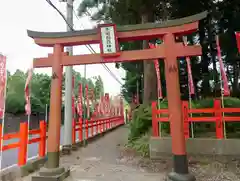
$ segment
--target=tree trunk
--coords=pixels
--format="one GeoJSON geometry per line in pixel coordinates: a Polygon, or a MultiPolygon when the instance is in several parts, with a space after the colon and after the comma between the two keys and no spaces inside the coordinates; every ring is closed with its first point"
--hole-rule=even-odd
{"type": "Polygon", "coordinates": [[[209,68],[208,70],[209,62],[209,58],[207,54],[208,54],[208,44],[206,42],[205,28],[207,24],[206,25],[206,20],[202,20],[201,22],[200,20],[199,27],[200,43],[202,47],[202,56],[201,65],[202,81],[201,94],[204,98],[205,97],[209,96],[209,92],[211,95],[211,90],[209,80],[209,68]]]}
{"type": "MultiPolygon", "coordinates": [[[[143,103],[145,104],[149,104],[152,100],[156,100],[157,96],[157,80],[154,65],[153,61],[145,60],[144,61],[144,88],[143,103]]],[[[148,14],[146,13],[144,14],[143,14],[141,18],[142,20],[142,24],[149,22],[150,18],[148,14]]],[[[147,49],[148,47],[148,41],[146,40],[144,41],[143,42],[143,49],[147,49]]]]}
{"type": "Polygon", "coordinates": [[[215,98],[217,95],[217,90],[219,86],[217,86],[219,82],[218,71],[217,72],[216,58],[217,54],[215,44],[214,46],[215,39],[215,35],[213,28],[214,30],[213,24],[211,22],[211,16],[208,21],[208,29],[207,27],[208,35],[208,41],[210,44],[210,50],[211,58],[213,66],[213,84],[214,82],[213,89],[213,93],[215,98]]]}

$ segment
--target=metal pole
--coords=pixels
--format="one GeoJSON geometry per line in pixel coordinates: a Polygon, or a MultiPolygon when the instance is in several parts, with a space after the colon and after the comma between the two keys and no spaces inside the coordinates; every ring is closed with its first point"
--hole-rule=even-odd
{"type": "MultiPolygon", "coordinates": [[[[191,124],[191,137],[194,138],[194,123],[193,122],[189,123],[191,124]]],[[[189,93],[189,105],[190,111],[192,108],[192,99],[190,91],[189,93]]],[[[192,117],[192,113],[190,113],[190,117],[192,117]]],[[[188,83],[189,87],[190,87],[190,86],[188,83]]]]}
{"type": "MultiPolygon", "coordinates": [[[[70,154],[72,145],[72,103],[72,66],[68,66],[66,67],[65,76],[65,96],[64,119],[64,133],[63,148],[63,152],[67,154],[70,154]]],[[[67,31],[72,31],[73,26],[73,0],[67,0],[67,14],[66,18],[69,25],[72,26],[72,27],[69,27],[67,24],[67,31]]],[[[72,53],[73,55],[73,48],[71,47],[67,47],[67,51],[71,57],[72,53]]]]}
{"type": "MultiPolygon", "coordinates": [[[[219,71],[220,75],[219,77],[221,89],[221,108],[224,108],[224,85],[223,85],[224,83],[222,78],[222,74],[221,69],[220,60],[221,56],[218,56],[219,66],[219,71]]],[[[222,113],[222,117],[223,121],[222,119],[223,123],[224,135],[225,140],[227,138],[226,131],[226,126],[225,117],[224,119],[225,115],[223,111],[222,113]]],[[[216,40],[217,43],[218,37],[219,36],[215,36],[216,40]]],[[[220,46],[219,49],[220,51],[220,46]]]]}
{"type": "Polygon", "coordinates": [[[137,103],[139,103],[139,81],[137,79],[137,103]]]}
{"type": "Polygon", "coordinates": [[[46,104],[45,107],[45,121],[47,124],[48,120],[48,104],[46,104]]]}
{"type": "MultiPolygon", "coordinates": [[[[5,118],[5,106],[6,106],[4,102],[4,108],[2,120],[0,118],[0,123],[2,124],[2,128],[1,132],[2,130],[2,135],[0,135],[1,136],[0,140],[1,138],[0,154],[0,171],[2,171],[2,165],[3,157],[2,159],[3,153],[2,149],[4,144],[2,143],[4,143],[4,139],[3,138],[4,134],[5,118]]],[[[8,79],[7,72],[7,64],[6,66],[6,71],[5,69],[6,73],[5,71],[6,75],[5,87],[4,94],[4,99],[6,100],[7,84],[8,79]]],[[[1,56],[1,52],[0,54],[1,56]]]]}
{"type": "MultiPolygon", "coordinates": [[[[84,97],[83,102],[83,125],[82,123],[83,127],[82,125],[83,129],[85,126],[85,120],[87,119],[87,115],[86,111],[87,113],[86,104],[86,97],[84,97]]],[[[85,82],[83,84],[84,96],[86,93],[86,86],[87,82],[86,77],[86,65],[84,65],[84,76],[85,82]]],[[[82,132],[83,136],[82,134],[83,142],[84,147],[86,144],[86,137],[85,130],[84,128],[82,132]]]]}
{"type": "MultiPolygon", "coordinates": [[[[221,69],[219,64],[220,74],[220,78],[219,76],[220,81],[221,91],[221,108],[224,108],[224,90],[223,85],[222,74],[221,69]]],[[[226,123],[224,117],[225,117],[224,110],[222,113],[222,117],[223,121],[222,119],[223,123],[224,135],[225,140],[227,138],[226,131],[226,123]]]]}
{"type": "MultiPolygon", "coordinates": [[[[159,120],[158,124],[159,130],[159,136],[161,139],[162,135],[162,131],[161,133],[162,129],[162,124],[159,120]]],[[[158,110],[162,109],[161,108],[161,99],[159,96],[157,100],[158,110]]],[[[157,116],[160,118],[161,117],[161,113],[160,112],[157,116]]]]}

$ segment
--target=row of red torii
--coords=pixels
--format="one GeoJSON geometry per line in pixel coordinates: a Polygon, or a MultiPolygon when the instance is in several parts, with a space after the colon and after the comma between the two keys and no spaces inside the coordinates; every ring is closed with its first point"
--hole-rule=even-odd
{"type": "MultiPolygon", "coordinates": [[[[121,111],[123,107],[123,102],[122,98],[118,95],[113,97],[110,97],[109,93],[105,93],[104,95],[100,95],[100,98],[98,102],[97,101],[95,97],[95,94],[94,89],[89,89],[88,83],[84,86],[86,91],[84,91],[85,95],[83,95],[83,87],[82,83],[79,83],[78,88],[78,100],[75,101],[75,98],[74,91],[72,91],[72,111],[74,116],[76,109],[80,118],[84,117],[85,118],[90,118],[90,107],[93,107],[94,109],[92,114],[91,117],[96,118],[106,116],[104,117],[109,116],[120,115],[121,111]],[[83,101],[83,97],[86,101],[86,112],[84,116],[83,101]],[[90,104],[91,101],[91,106],[90,104]]],[[[74,75],[72,78],[72,90],[74,90],[74,75]]]]}

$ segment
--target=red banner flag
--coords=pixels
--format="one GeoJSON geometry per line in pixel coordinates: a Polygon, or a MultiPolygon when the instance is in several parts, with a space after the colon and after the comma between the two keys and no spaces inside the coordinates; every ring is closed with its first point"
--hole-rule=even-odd
{"type": "Polygon", "coordinates": [[[104,100],[105,104],[105,113],[108,114],[109,114],[110,108],[110,98],[109,93],[105,93],[105,102],[104,100]]]}
{"type": "Polygon", "coordinates": [[[0,54],[0,119],[3,119],[4,118],[5,106],[5,97],[7,77],[6,62],[6,57],[0,54]]]}
{"type": "Polygon", "coordinates": [[[81,118],[83,114],[82,113],[83,109],[82,108],[82,95],[83,97],[82,88],[82,84],[79,84],[79,91],[78,100],[78,104],[77,108],[78,114],[81,118]]]}
{"type": "Polygon", "coordinates": [[[25,107],[26,114],[29,115],[31,114],[31,110],[30,95],[30,82],[32,78],[33,72],[33,65],[31,65],[30,69],[28,71],[28,75],[26,80],[24,92],[25,92],[25,98],[26,102],[25,107]]]}
{"type": "Polygon", "coordinates": [[[217,50],[218,56],[220,67],[221,74],[223,82],[223,92],[224,96],[229,96],[230,94],[229,85],[228,87],[228,82],[226,74],[224,70],[224,67],[222,59],[220,45],[219,41],[219,37],[217,36],[216,35],[216,40],[217,50]]]}
{"type": "MultiPolygon", "coordinates": [[[[154,64],[156,72],[157,79],[157,83],[158,95],[158,99],[162,99],[162,91],[161,80],[159,66],[158,60],[156,60],[158,59],[154,60],[154,64]]],[[[149,47],[152,49],[157,47],[153,44],[149,43],[149,47]]]]}
{"type": "Polygon", "coordinates": [[[239,53],[240,53],[240,32],[235,32],[236,36],[237,45],[239,53]]]}
{"type": "Polygon", "coordinates": [[[103,115],[105,114],[104,109],[105,105],[104,100],[104,96],[101,96],[100,101],[100,109],[99,107],[100,111],[100,114],[103,115]]]}
{"type": "MultiPolygon", "coordinates": [[[[191,64],[190,57],[186,57],[187,66],[188,74],[188,80],[189,94],[191,95],[195,94],[195,91],[193,81],[191,68],[191,64]]],[[[183,37],[183,42],[184,46],[187,46],[187,37],[183,37]]]]}
{"type": "Polygon", "coordinates": [[[188,77],[189,91],[190,95],[194,95],[195,93],[195,91],[193,81],[191,67],[190,58],[188,57],[186,57],[187,66],[188,72],[188,77]]]}
{"type": "Polygon", "coordinates": [[[99,113],[99,104],[97,102],[94,106],[94,114],[92,114],[96,117],[98,117],[99,113]]]}

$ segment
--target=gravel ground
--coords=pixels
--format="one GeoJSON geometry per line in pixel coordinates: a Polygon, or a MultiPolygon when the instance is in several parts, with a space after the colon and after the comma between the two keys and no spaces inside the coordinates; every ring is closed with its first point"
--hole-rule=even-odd
{"type": "MultiPolygon", "coordinates": [[[[192,174],[196,177],[197,181],[240,181],[240,158],[225,156],[208,156],[190,155],[189,158],[189,169],[192,174]]],[[[157,160],[151,160],[148,158],[144,158],[137,155],[133,150],[127,149],[122,149],[122,160],[126,164],[139,167],[143,169],[149,173],[159,173],[166,174],[171,171],[173,167],[172,162],[172,157],[168,155],[168,156],[165,155],[161,158],[157,160]]]]}
{"type": "MultiPolygon", "coordinates": [[[[172,170],[172,160],[171,156],[164,156],[158,160],[151,160],[148,158],[143,158],[137,155],[133,150],[127,149],[124,146],[127,142],[128,127],[122,127],[106,135],[100,139],[84,148],[82,148],[75,152],[70,156],[65,156],[61,158],[61,165],[67,167],[71,166],[71,176],[65,180],[68,181],[131,181],[135,180],[142,181],[166,181],[166,174],[172,170]]],[[[219,157],[214,156],[210,157],[204,156],[189,156],[189,164],[190,170],[196,177],[198,181],[240,181],[240,174],[239,170],[240,166],[240,158],[224,157],[223,156],[219,157]]],[[[25,181],[31,181],[29,176],[21,180],[25,181]]]]}

